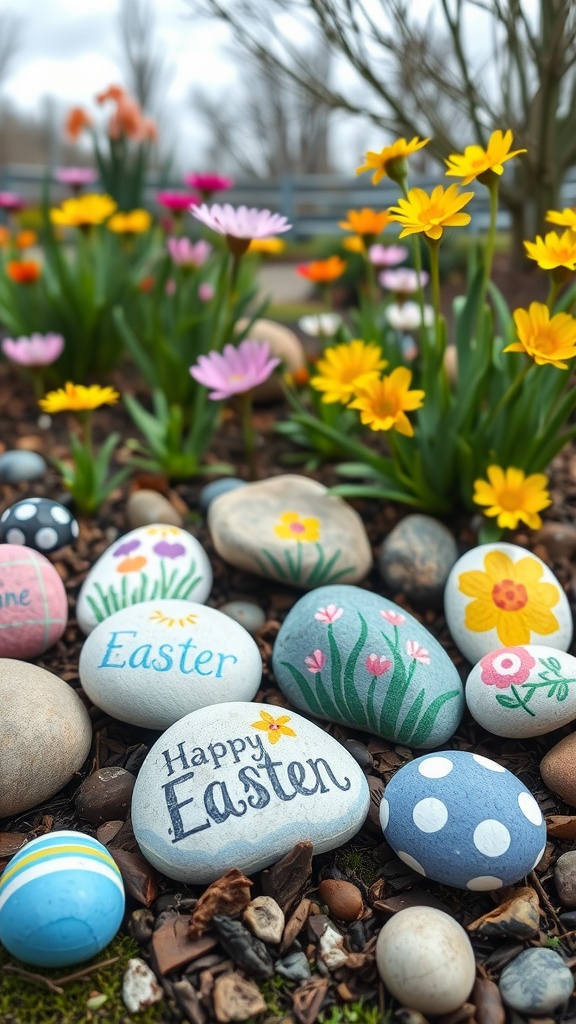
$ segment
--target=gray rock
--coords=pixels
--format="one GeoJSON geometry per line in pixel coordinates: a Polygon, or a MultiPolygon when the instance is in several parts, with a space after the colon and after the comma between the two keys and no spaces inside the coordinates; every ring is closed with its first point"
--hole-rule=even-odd
{"type": "Polygon", "coordinates": [[[378,559],[378,567],[384,581],[393,593],[401,592],[410,599],[420,603],[441,605],[445,583],[451,569],[458,557],[457,546],[451,533],[444,525],[430,516],[414,514],[406,517],[395,527],[383,542],[378,559]]]}
{"type": "Polygon", "coordinates": [[[237,600],[226,603],[218,610],[233,619],[245,628],[250,634],[254,635],[266,622],[266,616],[262,609],[257,605],[247,601],[237,600]]]}
{"type": "Polygon", "coordinates": [[[178,512],[164,496],[157,491],[149,489],[141,489],[134,492],[129,496],[126,508],[126,515],[128,523],[131,529],[156,523],[165,524],[181,527],[183,521],[181,516],[178,512]]]}
{"type": "Polygon", "coordinates": [[[202,511],[206,513],[212,502],[219,496],[240,488],[246,486],[245,481],[232,477],[223,477],[223,478],[213,481],[203,487],[200,492],[199,497],[199,504],[202,511]]]}
{"type": "Polygon", "coordinates": [[[300,951],[294,951],[275,963],[275,971],[290,980],[297,982],[304,981],[311,977],[311,972],[308,960],[304,952],[300,951]]]}
{"type": "Polygon", "coordinates": [[[42,456],[35,452],[22,449],[6,451],[0,457],[0,482],[12,484],[35,481],[42,478],[47,470],[47,465],[42,456]]]}
{"type": "Polygon", "coordinates": [[[502,972],[499,983],[502,998],[506,1005],[521,1013],[541,1015],[552,1012],[571,996],[574,986],[574,980],[571,972],[557,952],[543,948],[527,949],[511,962],[502,972]]]}
{"type": "Polygon", "coordinates": [[[571,908],[576,908],[576,851],[569,851],[559,857],[554,870],[554,879],[557,892],[560,900],[564,906],[571,908]]]}

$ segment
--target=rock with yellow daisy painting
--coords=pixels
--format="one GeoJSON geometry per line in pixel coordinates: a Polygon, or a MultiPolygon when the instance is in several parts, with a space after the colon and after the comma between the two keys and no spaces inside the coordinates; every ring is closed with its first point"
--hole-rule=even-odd
{"type": "Polygon", "coordinates": [[[132,825],[143,856],[169,877],[193,884],[209,883],[233,867],[249,873],[262,869],[288,853],[298,841],[311,841],[317,854],[342,846],[361,828],[369,808],[369,788],[363,771],[343,745],[305,718],[272,705],[237,701],[198,709],[172,725],[152,747],[139,772],[132,798],[132,825]]]}
{"type": "Polygon", "coordinates": [[[522,547],[504,543],[480,545],[463,555],[454,566],[448,578],[445,591],[445,614],[453,639],[466,658],[474,664],[486,655],[503,647],[517,647],[534,644],[567,651],[571,643],[573,628],[571,612],[565,593],[554,575],[542,560],[522,547]]]}
{"type": "Polygon", "coordinates": [[[329,494],[327,488],[316,481],[298,475],[283,475],[254,483],[222,495],[209,506],[208,522],[215,548],[220,556],[236,567],[304,589],[309,589],[336,582],[351,584],[364,579],[372,564],[372,553],[364,526],[359,514],[340,498],[329,494]]]}
{"type": "Polygon", "coordinates": [[[104,552],[89,572],[79,593],[76,612],[79,627],[88,634],[102,621],[123,608],[150,600],[171,599],[204,603],[210,593],[213,577],[210,562],[200,543],[186,531],[174,526],[163,524],[155,524],[135,529],[121,537],[104,552]]]}

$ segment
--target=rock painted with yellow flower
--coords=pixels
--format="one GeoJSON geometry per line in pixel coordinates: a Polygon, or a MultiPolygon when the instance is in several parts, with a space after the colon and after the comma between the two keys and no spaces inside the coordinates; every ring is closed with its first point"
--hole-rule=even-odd
{"type": "Polygon", "coordinates": [[[338,585],[322,587],[302,597],[291,610],[278,633],[273,652],[273,668],[278,684],[293,705],[317,717],[345,724],[415,748],[434,748],[450,739],[458,726],[464,705],[463,690],[457,670],[437,640],[414,618],[391,601],[357,587],[338,585]]]}
{"type": "Polygon", "coordinates": [[[163,524],[154,524],[135,529],[121,537],[103,553],[89,572],[79,593],[76,612],[78,624],[84,633],[90,633],[98,624],[123,608],[151,600],[174,599],[204,603],[210,593],[213,577],[211,565],[205,551],[197,540],[186,531],[174,526],[163,524]]]}
{"type": "Polygon", "coordinates": [[[257,644],[244,627],[218,610],[186,600],[159,599],[124,608],[103,621],[90,634],[81,650],[79,671],[83,689],[94,703],[115,718],[144,728],[164,730],[186,715],[203,707],[233,700],[252,700],[261,682],[262,663],[257,644]]]}
{"type": "Polygon", "coordinates": [[[343,845],[359,830],[365,819],[369,803],[369,791],[364,772],[341,744],[305,718],[272,705],[236,701],[196,710],[171,726],[152,747],[139,772],[132,799],[132,822],[137,842],[146,859],[169,877],[192,884],[208,884],[234,866],[247,874],[262,869],[285,855],[299,841],[312,841],[316,855],[343,845]]]}
{"type": "Polygon", "coordinates": [[[318,482],[298,475],[285,475],[250,484],[222,495],[210,504],[208,522],[215,548],[220,556],[236,567],[304,589],[310,589],[334,582],[355,583],[364,578],[372,564],[372,555],[366,532],[360,516],[342,499],[328,494],[328,489],[318,482]]]}
{"type": "Polygon", "coordinates": [[[453,567],[447,581],[445,593],[445,614],[453,640],[472,665],[491,652],[503,647],[517,647],[535,643],[566,652],[570,645],[573,629],[572,617],[566,595],[555,576],[542,560],[524,548],[512,544],[499,543],[482,545],[464,554],[453,567]]]}

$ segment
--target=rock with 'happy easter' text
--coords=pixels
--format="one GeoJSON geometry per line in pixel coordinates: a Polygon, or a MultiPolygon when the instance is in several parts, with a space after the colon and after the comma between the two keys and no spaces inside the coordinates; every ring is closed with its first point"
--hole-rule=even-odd
{"type": "Polygon", "coordinates": [[[186,531],[171,525],[155,524],[137,528],[121,537],[103,553],[88,574],[78,596],[77,611],[78,624],[85,633],[89,633],[99,623],[121,609],[147,601],[171,599],[203,603],[209,595],[212,584],[212,569],[206,553],[198,541],[186,531]]]}
{"type": "Polygon", "coordinates": [[[473,664],[492,651],[505,647],[515,647],[530,644],[547,646],[567,652],[572,638],[573,624],[568,600],[556,577],[541,559],[522,547],[505,543],[480,545],[463,555],[454,566],[448,578],[445,591],[445,614],[452,637],[464,656],[473,664]]]}
{"type": "Polygon", "coordinates": [[[399,769],[388,784],[380,806],[380,819],[385,838],[401,860],[415,871],[426,877],[454,887],[478,891],[498,889],[512,884],[531,872],[543,856],[546,842],[546,826],[541,810],[529,790],[510,772],[491,759],[464,751],[448,750],[419,757],[399,769]]]}
{"type": "Polygon", "coordinates": [[[562,651],[538,644],[503,648],[485,655],[470,673],[465,686],[465,695],[468,708],[476,721],[494,735],[512,738],[525,738],[546,734],[576,719],[576,658],[562,651]]]}
{"type": "Polygon", "coordinates": [[[327,488],[316,481],[298,475],[285,475],[250,484],[222,495],[208,509],[208,523],[215,548],[222,558],[236,567],[304,589],[311,589],[333,582],[356,583],[366,575],[372,564],[371,550],[363,523],[358,513],[340,498],[329,494],[327,488]]]}
{"type": "Polygon", "coordinates": [[[81,653],[79,670],[83,689],[95,704],[117,719],[146,728],[165,729],[181,718],[203,707],[233,700],[251,700],[259,688],[262,672],[262,660],[256,643],[241,625],[213,608],[183,600],[157,600],[125,608],[101,622],[86,639],[81,653]]]}
{"type": "Polygon", "coordinates": [[[24,545],[1,544],[0,549],[0,658],[31,659],[43,653],[60,639],[66,627],[68,618],[68,608],[66,592],[60,576],[53,565],[43,555],[24,545]]]}
{"type": "Polygon", "coordinates": [[[438,642],[417,620],[390,601],[360,588],[337,585],[317,589],[301,598],[287,616],[277,636],[273,652],[273,668],[279,686],[294,705],[318,717],[346,724],[416,748],[430,748],[446,742],[458,727],[464,705],[463,688],[455,666],[438,642]]]}
{"type": "Polygon", "coordinates": [[[234,702],[203,708],[178,721],[163,734],[149,752],[138,775],[132,801],[132,822],[136,839],[144,856],[168,877],[193,884],[209,883],[233,867],[249,874],[279,860],[300,841],[311,841],[317,854],[342,846],[361,828],[368,809],[369,793],[365,775],[341,744],[303,717],[271,705],[234,702]]]}

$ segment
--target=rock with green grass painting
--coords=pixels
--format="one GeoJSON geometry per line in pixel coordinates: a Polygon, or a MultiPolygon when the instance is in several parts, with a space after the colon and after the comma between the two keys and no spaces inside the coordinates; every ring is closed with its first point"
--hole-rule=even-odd
{"type": "Polygon", "coordinates": [[[463,688],[456,668],[437,640],[414,618],[391,601],[357,587],[338,585],[319,588],[301,598],[287,616],[277,637],[273,654],[273,667],[279,686],[293,704],[317,717],[348,725],[418,749],[429,749],[445,743],[454,733],[460,721],[464,704],[463,688]]]}
{"type": "Polygon", "coordinates": [[[219,555],[230,564],[261,576],[307,590],[336,582],[351,584],[364,579],[372,564],[372,553],[364,525],[358,513],[342,499],[329,493],[326,487],[316,481],[298,475],[283,475],[250,484],[222,495],[210,504],[208,522],[214,545],[219,555]]]}
{"type": "Polygon", "coordinates": [[[206,601],[212,586],[212,570],[208,557],[199,542],[186,531],[172,525],[154,524],[135,529],[121,537],[104,552],[89,572],[79,593],[76,612],[78,623],[84,633],[89,633],[101,622],[116,612],[128,606],[163,599],[191,601],[201,604],[206,601]]]}

